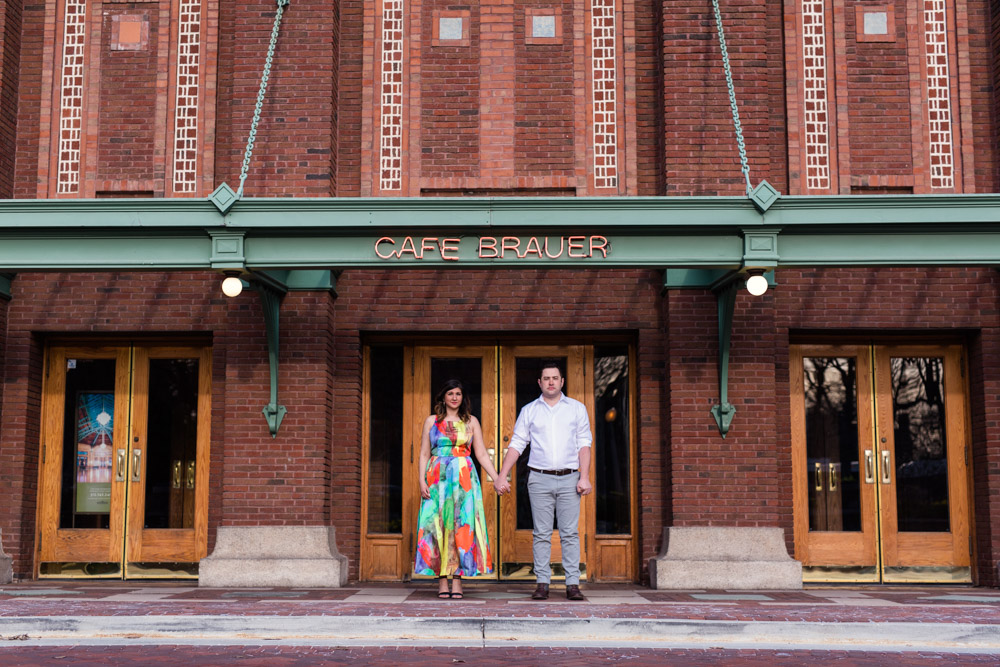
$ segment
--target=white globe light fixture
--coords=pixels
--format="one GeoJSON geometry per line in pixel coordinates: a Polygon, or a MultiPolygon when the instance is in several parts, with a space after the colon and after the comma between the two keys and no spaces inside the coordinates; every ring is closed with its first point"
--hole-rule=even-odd
{"type": "Polygon", "coordinates": [[[767,279],[764,277],[763,272],[758,270],[759,271],[751,272],[746,281],[746,287],[749,293],[754,296],[761,296],[767,291],[768,287],[767,279]]]}
{"type": "Polygon", "coordinates": [[[235,297],[241,294],[243,287],[242,281],[238,276],[238,274],[230,272],[222,282],[222,292],[228,297],[235,297]]]}

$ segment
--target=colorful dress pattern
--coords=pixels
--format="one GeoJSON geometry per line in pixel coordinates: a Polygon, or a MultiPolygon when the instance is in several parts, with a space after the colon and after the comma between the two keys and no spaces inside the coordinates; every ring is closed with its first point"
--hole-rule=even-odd
{"type": "Polygon", "coordinates": [[[420,575],[445,576],[449,575],[472,576],[492,573],[492,560],[489,548],[481,487],[471,459],[472,429],[464,422],[446,422],[436,421],[430,429],[431,457],[425,474],[431,497],[423,500],[420,507],[415,562],[415,573],[420,575]]]}

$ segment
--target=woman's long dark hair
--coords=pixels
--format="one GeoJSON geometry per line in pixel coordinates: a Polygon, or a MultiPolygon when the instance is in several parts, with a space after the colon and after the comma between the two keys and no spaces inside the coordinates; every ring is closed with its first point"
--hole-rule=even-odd
{"type": "Polygon", "coordinates": [[[471,417],[471,402],[468,394],[459,380],[455,379],[448,379],[435,396],[433,410],[438,420],[443,420],[447,414],[447,410],[444,402],[445,394],[449,391],[456,388],[462,390],[462,402],[459,406],[458,411],[458,416],[463,422],[468,423],[471,417]]]}

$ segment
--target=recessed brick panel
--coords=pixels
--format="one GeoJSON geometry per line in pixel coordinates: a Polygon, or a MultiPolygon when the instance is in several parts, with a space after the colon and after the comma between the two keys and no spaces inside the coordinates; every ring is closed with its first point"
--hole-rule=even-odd
{"type": "Polygon", "coordinates": [[[162,158],[158,162],[156,153],[157,143],[162,145],[163,137],[156,137],[157,80],[158,54],[156,48],[150,48],[147,36],[147,48],[122,48],[114,41],[116,25],[138,24],[141,46],[141,27],[144,23],[154,35],[159,30],[158,14],[154,12],[137,12],[115,9],[105,14],[102,35],[100,70],[100,100],[96,106],[99,110],[97,177],[104,182],[145,181],[153,179],[163,168],[162,158]]]}

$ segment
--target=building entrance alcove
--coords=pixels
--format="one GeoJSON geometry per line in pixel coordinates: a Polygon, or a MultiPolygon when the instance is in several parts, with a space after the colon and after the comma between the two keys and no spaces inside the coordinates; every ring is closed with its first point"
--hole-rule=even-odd
{"type": "MultiPolygon", "coordinates": [[[[421,429],[425,417],[432,412],[433,396],[448,378],[461,379],[472,402],[472,411],[482,424],[485,446],[498,470],[521,408],[541,395],[537,382],[539,362],[553,358],[564,364],[565,394],[586,404],[595,438],[591,453],[595,493],[583,497],[581,508],[581,572],[590,581],[632,581],[637,577],[635,479],[634,373],[634,349],[626,342],[534,346],[518,341],[514,344],[421,346],[370,343],[365,349],[364,444],[361,580],[398,581],[412,579],[420,495],[418,483],[421,429]]],[[[482,486],[494,573],[481,579],[532,579],[532,522],[526,487],[528,451],[524,451],[511,477],[512,492],[500,497],[494,492],[493,481],[475,464],[482,486]]],[[[562,576],[558,531],[553,536],[552,562],[555,579],[562,576]]]]}

